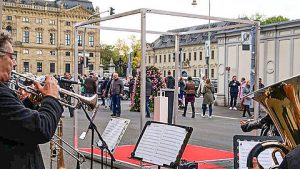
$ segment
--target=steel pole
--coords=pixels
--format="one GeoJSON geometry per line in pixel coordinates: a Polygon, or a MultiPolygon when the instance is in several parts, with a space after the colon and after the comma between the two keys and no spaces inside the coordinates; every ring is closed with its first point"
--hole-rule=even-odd
{"type": "Polygon", "coordinates": [[[140,106],[141,118],[140,127],[140,131],[142,131],[144,125],[145,119],[146,97],[146,55],[145,57],[146,53],[146,13],[143,9],[141,12],[141,54],[142,54],[140,70],[141,70],[140,75],[141,78],[140,83],[140,99],[141,97],[140,106]]]}
{"type": "Polygon", "coordinates": [[[208,26],[209,30],[208,35],[208,40],[209,46],[208,50],[207,67],[208,71],[207,72],[207,78],[211,79],[210,78],[210,70],[209,65],[210,61],[211,49],[211,36],[210,27],[211,29],[210,23],[211,9],[211,3],[210,3],[211,1],[209,0],[209,13],[208,26]]]}
{"type": "MultiPolygon", "coordinates": [[[[78,81],[78,29],[79,28],[75,27],[75,45],[74,43],[75,47],[74,64],[74,81],[78,81]]],[[[78,149],[78,113],[77,115],[78,110],[76,109],[74,109],[74,121],[73,126],[74,139],[73,141],[75,150],[76,149],[78,149]]],[[[79,89],[78,85],[75,85],[74,91],[77,93],[79,93],[79,89]]],[[[75,102],[77,102],[76,99],[75,102]]]]}
{"type": "Polygon", "coordinates": [[[176,35],[175,38],[175,77],[174,75],[175,79],[175,86],[173,106],[173,113],[174,111],[173,118],[173,124],[176,124],[176,122],[178,111],[178,81],[180,76],[179,75],[179,55],[180,57],[179,52],[179,35],[176,35]]]}

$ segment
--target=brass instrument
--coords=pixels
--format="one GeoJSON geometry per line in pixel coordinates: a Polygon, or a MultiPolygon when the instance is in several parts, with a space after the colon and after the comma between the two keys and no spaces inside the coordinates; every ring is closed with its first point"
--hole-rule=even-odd
{"type": "MultiPolygon", "coordinates": [[[[34,82],[38,82],[42,84],[44,83],[32,78],[28,77],[25,75],[12,71],[12,75],[16,77],[15,82],[9,82],[11,83],[15,83],[19,88],[24,89],[24,90],[32,95],[30,99],[34,102],[40,102],[43,96],[42,96],[40,92],[39,92],[34,88],[30,86],[23,85],[20,81],[22,79],[28,80],[34,82]]],[[[97,103],[97,94],[91,97],[86,97],[61,88],[59,88],[59,92],[64,95],[72,97],[78,100],[89,107],[89,108],[93,110],[96,107],[97,103]]],[[[60,98],[59,101],[62,105],[70,107],[76,107],[76,105],[71,105],[67,102],[65,98],[60,98]]]]}
{"type": "MultiPolygon", "coordinates": [[[[283,143],[276,141],[269,141],[263,142],[255,146],[251,151],[248,157],[247,162],[247,167],[252,168],[252,162],[253,156],[257,158],[260,153],[267,149],[274,148],[272,155],[273,160],[275,164],[274,168],[278,167],[278,162],[275,153],[279,152],[283,158],[289,151],[290,151],[297,147],[300,143],[300,105],[299,101],[300,97],[300,75],[291,78],[269,86],[254,92],[254,100],[258,101],[262,105],[265,107],[281,136],[283,141],[283,143]]],[[[263,168],[259,162],[258,163],[260,168],[263,168]]]]}
{"type": "Polygon", "coordinates": [[[57,136],[56,133],[50,142],[50,149],[51,153],[50,158],[51,156],[50,168],[52,169],[54,159],[56,158],[57,165],[57,169],[66,169],[64,161],[64,157],[63,153],[64,151],[74,158],[79,164],[83,164],[81,163],[85,162],[85,156],[78,151],[62,139],[63,133],[63,126],[62,121],[60,118],[57,129],[57,136]],[[73,153],[69,151],[64,147],[63,148],[63,143],[69,147],[72,151],[74,151],[73,153]],[[76,154],[77,156],[73,155],[76,154]]]}

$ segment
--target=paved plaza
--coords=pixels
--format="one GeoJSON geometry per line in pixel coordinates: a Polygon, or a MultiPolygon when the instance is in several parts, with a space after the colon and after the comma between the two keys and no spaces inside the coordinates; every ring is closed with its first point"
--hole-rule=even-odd
{"type": "MultiPolygon", "coordinates": [[[[186,126],[190,126],[194,129],[191,137],[189,141],[189,144],[197,145],[221,150],[230,151],[232,152],[232,144],[233,136],[239,134],[243,134],[240,128],[239,122],[241,118],[241,111],[237,111],[229,110],[228,108],[215,106],[213,108],[213,119],[206,118],[202,118],[200,113],[201,111],[200,107],[201,107],[202,98],[198,98],[196,101],[196,119],[191,118],[191,111],[189,108],[187,117],[181,117],[182,112],[181,109],[178,113],[177,124],[186,126]]],[[[130,119],[131,121],[119,145],[131,145],[136,143],[140,134],[140,112],[133,112],[129,111],[130,101],[122,101],[122,112],[121,117],[123,118],[130,119]]],[[[70,118],[67,109],[65,109],[63,121],[63,137],[68,143],[73,144],[73,118],[70,118]]],[[[107,125],[111,116],[111,111],[101,106],[94,121],[97,127],[101,134],[107,125]]],[[[78,122],[79,126],[78,135],[87,129],[89,123],[82,110],[78,110],[78,122]]],[[[46,168],[50,168],[50,156],[49,143],[41,145],[41,149],[46,168]]],[[[79,148],[86,148],[90,147],[91,137],[91,133],[88,133],[85,140],[78,140],[79,148]]],[[[75,168],[77,162],[64,152],[65,163],[68,168],[75,168]]],[[[90,161],[88,160],[80,167],[85,168],[90,168],[90,161]]],[[[100,167],[99,163],[95,162],[94,167],[98,168],[100,167]]],[[[152,118],[145,118],[148,120],[152,120],[152,118]]],[[[94,140],[99,140],[96,136],[94,140]]],[[[247,134],[253,134],[252,132],[247,134]]]]}

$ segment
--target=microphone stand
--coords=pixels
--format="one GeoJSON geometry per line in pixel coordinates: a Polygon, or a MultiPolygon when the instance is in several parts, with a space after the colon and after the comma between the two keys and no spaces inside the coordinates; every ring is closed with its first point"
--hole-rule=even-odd
{"type": "Polygon", "coordinates": [[[105,148],[110,156],[111,160],[111,169],[113,169],[113,163],[115,160],[114,156],[113,155],[109,149],[105,141],[104,141],[97,128],[88,114],[82,103],[80,101],[80,106],[83,110],[89,122],[90,122],[89,129],[91,129],[92,134],[91,143],[91,169],[93,169],[93,165],[94,147],[94,134],[95,130],[97,135],[98,135],[98,137],[102,143],[102,146],[100,147],[101,151],[101,165],[103,169],[103,150],[105,150],[105,148]]]}

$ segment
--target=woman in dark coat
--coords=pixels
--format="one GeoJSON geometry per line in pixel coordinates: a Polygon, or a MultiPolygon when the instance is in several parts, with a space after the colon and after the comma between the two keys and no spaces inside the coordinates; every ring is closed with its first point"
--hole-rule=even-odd
{"type": "Polygon", "coordinates": [[[202,90],[203,96],[203,102],[202,106],[203,112],[202,117],[205,117],[205,113],[207,108],[207,104],[209,107],[209,118],[212,118],[212,105],[214,101],[214,88],[211,82],[210,83],[210,79],[207,79],[204,86],[202,90]]]}
{"type": "Polygon", "coordinates": [[[181,115],[184,117],[186,116],[187,106],[189,102],[191,103],[192,111],[192,118],[195,118],[195,109],[194,105],[195,99],[195,84],[192,79],[193,78],[189,76],[188,79],[187,84],[186,82],[185,89],[186,93],[185,102],[184,113],[181,115]]]}

